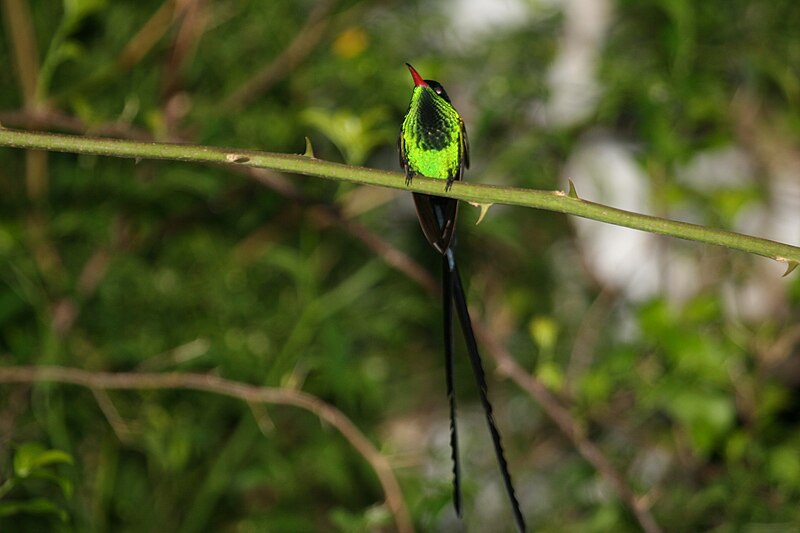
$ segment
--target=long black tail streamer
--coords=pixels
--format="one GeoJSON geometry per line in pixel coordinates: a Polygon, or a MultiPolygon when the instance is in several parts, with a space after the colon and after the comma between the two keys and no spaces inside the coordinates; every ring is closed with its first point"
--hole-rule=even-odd
{"type": "MultiPolygon", "coordinates": [[[[485,414],[502,477],[512,508],[517,529],[521,532],[526,532],[526,525],[515,492],[504,454],[499,433],[494,420],[492,407],[488,397],[488,388],[475,336],[473,331],[463,286],[452,249],[449,249],[445,255],[446,259],[445,265],[450,269],[449,284],[454,294],[455,305],[468,350],[471,363],[478,387],[480,398],[485,414]]],[[[446,316],[449,311],[445,311],[446,316]]]]}
{"type": "Polygon", "coordinates": [[[454,483],[454,491],[453,495],[454,505],[457,515],[461,518],[461,475],[456,417],[456,401],[454,381],[454,346],[453,323],[453,278],[449,262],[448,255],[443,255],[442,292],[443,298],[444,336],[446,383],[450,412],[450,442],[453,466],[454,483]]]}

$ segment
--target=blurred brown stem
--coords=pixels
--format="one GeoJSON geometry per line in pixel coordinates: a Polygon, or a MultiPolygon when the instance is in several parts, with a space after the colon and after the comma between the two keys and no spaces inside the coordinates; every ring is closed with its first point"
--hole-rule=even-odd
{"type": "MultiPolygon", "coordinates": [[[[35,112],[41,107],[37,95],[37,89],[40,68],[39,55],[33,24],[27,2],[20,0],[2,0],[4,25],[6,29],[15,67],[18,77],[20,91],[25,109],[31,112],[35,112]]],[[[26,152],[26,161],[25,168],[27,192],[29,197],[34,204],[42,202],[47,193],[48,187],[48,157],[46,152],[30,150],[26,152]]]]}
{"type": "Polygon", "coordinates": [[[35,99],[37,83],[39,72],[39,54],[27,1],[19,0],[2,0],[4,25],[6,29],[15,67],[18,75],[24,103],[27,109],[33,109],[35,105],[35,99]]]}
{"type": "Polygon", "coordinates": [[[234,92],[223,102],[222,108],[227,112],[235,111],[244,107],[264,93],[277,81],[290,72],[308,56],[319,42],[329,23],[328,15],[335,4],[335,0],[318,0],[317,4],[312,9],[304,25],[299,31],[289,45],[285,47],[281,53],[234,92]]]}
{"type": "Polygon", "coordinates": [[[48,382],[67,383],[86,387],[94,391],[117,390],[138,390],[179,389],[203,391],[239,399],[248,403],[265,403],[292,406],[307,410],[332,426],[366,459],[374,470],[384,491],[387,504],[394,517],[397,530],[403,533],[413,532],[413,526],[402,496],[401,489],[388,461],[341,411],[306,392],[283,388],[261,387],[229,380],[206,374],[188,373],[118,373],[90,372],[79,369],[55,366],[20,366],[0,368],[0,383],[21,383],[48,382]]]}

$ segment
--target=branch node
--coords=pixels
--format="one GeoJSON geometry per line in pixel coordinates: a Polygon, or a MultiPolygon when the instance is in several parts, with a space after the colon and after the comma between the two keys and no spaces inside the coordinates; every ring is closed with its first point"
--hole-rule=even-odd
{"type": "Polygon", "coordinates": [[[232,153],[228,153],[225,157],[227,162],[236,163],[245,163],[251,160],[250,158],[244,155],[240,154],[232,153]]]}

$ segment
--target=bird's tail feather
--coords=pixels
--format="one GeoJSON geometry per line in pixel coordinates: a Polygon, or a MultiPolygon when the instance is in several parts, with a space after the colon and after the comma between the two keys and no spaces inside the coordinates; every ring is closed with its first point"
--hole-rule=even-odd
{"type": "MultiPolygon", "coordinates": [[[[516,526],[521,533],[527,530],[514,489],[501,443],[501,438],[494,420],[492,407],[488,397],[488,389],[482,364],[477,344],[473,330],[463,287],[452,249],[449,249],[444,256],[444,265],[450,270],[445,275],[445,286],[450,286],[464,337],[468,350],[470,360],[479,390],[480,399],[484,410],[492,441],[504,484],[511,504],[516,526]]],[[[448,316],[453,313],[447,310],[450,302],[445,302],[445,319],[447,324],[448,316]]],[[[452,375],[452,367],[448,371],[448,376],[452,375]]],[[[455,428],[454,421],[451,421],[451,428],[455,428]]],[[[452,389],[448,383],[448,395],[452,389]]],[[[453,412],[451,402],[451,417],[453,412]]]]}
{"type": "Polygon", "coordinates": [[[453,323],[453,278],[447,253],[442,256],[443,260],[442,289],[443,298],[444,334],[446,384],[450,413],[450,441],[453,465],[454,485],[453,499],[456,512],[459,517],[461,516],[461,478],[456,416],[456,401],[454,381],[454,346],[453,323]]]}

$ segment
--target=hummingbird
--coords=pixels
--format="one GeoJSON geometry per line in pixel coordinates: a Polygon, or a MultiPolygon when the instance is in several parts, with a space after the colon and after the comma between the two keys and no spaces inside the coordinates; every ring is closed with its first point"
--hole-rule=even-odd
{"type": "MultiPolygon", "coordinates": [[[[465,294],[454,254],[455,232],[458,209],[458,200],[418,193],[412,194],[421,228],[428,242],[442,257],[442,289],[446,386],[450,412],[450,442],[453,465],[453,501],[457,515],[461,518],[461,473],[456,416],[456,402],[454,380],[453,308],[454,304],[466,345],[502,478],[511,504],[515,524],[520,532],[525,532],[526,526],[515,493],[488,396],[488,389],[482,364],[469,313],[465,294]]],[[[409,108],[403,122],[398,143],[400,165],[405,170],[407,186],[416,175],[443,180],[445,192],[450,189],[454,181],[462,180],[465,169],[469,167],[469,146],[464,121],[453,106],[444,88],[436,81],[423,79],[411,65],[406,63],[414,83],[414,87],[409,108]]]]}

